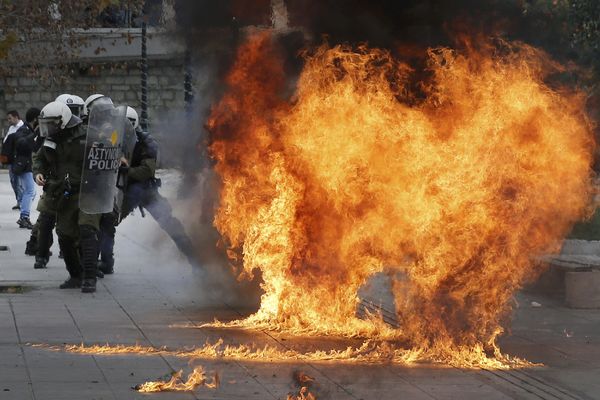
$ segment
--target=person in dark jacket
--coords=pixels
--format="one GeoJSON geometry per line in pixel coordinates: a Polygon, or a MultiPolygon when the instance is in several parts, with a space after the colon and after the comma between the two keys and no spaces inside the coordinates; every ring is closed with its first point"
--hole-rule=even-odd
{"type": "Polygon", "coordinates": [[[30,108],[26,114],[26,123],[14,133],[14,151],[12,167],[13,172],[22,190],[20,204],[20,217],[17,223],[21,228],[32,229],[33,226],[29,218],[31,208],[36,192],[35,183],[33,179],[32,168],[32,155],[36,148],[36,142],[38,122],[38,117],[41,111],[37,108],[30,108]]]}
{"type": "Polygon", "coordinates": [[[16,197],[17,203],[12,209],[15,210],[20,210],[20,204],[22,191],[18,183],[16,176],[13,172],[12,168],[14,152],[14,133],[23,126],[24,122],[20,118],[19,113],[15,110],[7,112],[7,120],[10,125],[6,135],[3,140],[1,153],[0,154],[0,161],[4,164],[8,165],[9,176],[11,185],[16,197]]]}

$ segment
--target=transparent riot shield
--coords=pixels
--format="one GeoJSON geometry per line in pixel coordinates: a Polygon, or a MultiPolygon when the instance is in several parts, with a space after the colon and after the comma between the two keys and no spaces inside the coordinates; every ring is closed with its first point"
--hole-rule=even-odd
{"type": "Polygon", "coordinates": [[[91,214],[96,214],[112,212],[114,207],[117,193],[117,181],[119,168],[123,154],[123,144],[127,120],[125,107],[93,107],[89,116],[86,143],[86,150],[83,167],[80,191],[79,205],[82,211],[91,214]]]}

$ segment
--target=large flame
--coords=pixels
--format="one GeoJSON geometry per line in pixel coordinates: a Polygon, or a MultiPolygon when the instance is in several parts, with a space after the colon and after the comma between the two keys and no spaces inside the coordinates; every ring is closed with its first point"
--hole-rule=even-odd
{"type": "Polygon", "coordinates": [[[540,271],[533,257],[556,250],[574,222],[585,214],[590,195],[590,163],[594,145],[581,94],[553,89],[543,82],[550,60],[541,52],[526,45],[504,43],[500,51],[487,47],[460,52],[445,48],[428,50],[428,79],[413,90],[414,72],[386,51],[367,47],[323,46],[308,54],[293,96],[288,101],[290,86],[270,32],[253,35],[239,50],[237,60],[227,79],[228,90],[210,116],[211,148],[222,183],[220,203],[214,223],[228,243],[230,256],[240,263],[242,276],[261,271],[264,293],[258,313],[232,325],[292,332],[404,339],[412,348],[463,359],[496,351],[495,339],[502,331],[501,322],[510,310],[511,295],[526,281],[540,271]],[[399,328],[388,326],[375,316],[363,320],[356,317],[359,288],[378,271],[387,274],[392,281],[399,328]]]}

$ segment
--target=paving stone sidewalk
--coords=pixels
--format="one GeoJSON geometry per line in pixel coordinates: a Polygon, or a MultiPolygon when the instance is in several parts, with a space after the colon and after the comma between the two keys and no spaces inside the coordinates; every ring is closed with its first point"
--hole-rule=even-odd
{"type": "MultiPolygon", "coordinates": [[[[217,318],[226,321],[250,313],[249,309],[232,303],[218,287],[205,284],[204,277],[185,262],[169,239],[149,216],[143,218],[138,214],[127,219],[117,230],[116,273],[99,281],[97,294],[85,295],[75,290],[60,290],[56,287],[67,277],[62,260],[52,256],[47,270],[33,270],[33,258],[23,255],[29,231],[17,227],[18,212],[9,210],[14,202],[6,173],[0,172],[0,245],[9,248],[0,252],[0,287],[24,286],[24,293],[0,293],[0,399],[79,399],[285,399],[288,393],[298,392],[292,376],[298,370],[315,378],[317,399],[461,399],[600,399],[600,310],[572,310],[551,299],[520,293],[511,333],[501,343],[504,351],[545,366],[522,370],[500,371],[470,371],[435,365],[402,366],[388,365],[357,365],[334,363],[278,363],[218,360],[194,360],[192,365],[202,365],[209,371],[218,371],[222,385],[216,390],[202,388],[190,393],[172,393],[140,394],[133,390],[133,386],[180,369],[190,373],[190,360],[167,355],[77,355],[35,347],[30,344],[132,344],[179,349],[195,346],[221,338],[227,343],[253,343],[277,347],[309,349],[339,344],[328,340],[291,338],[270,333],[193,328],[217,318]],[[542,306],[534,308],[533,300],[542,306]]],[[[188,220],[185,209],[175,203],[178,217],[188,220]]],[[[52,250],[57,255],[56,243],[52,250]]]]}

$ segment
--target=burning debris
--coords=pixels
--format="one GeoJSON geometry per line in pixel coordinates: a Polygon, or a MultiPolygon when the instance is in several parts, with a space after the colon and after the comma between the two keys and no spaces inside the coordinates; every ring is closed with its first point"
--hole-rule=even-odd
{"type": "Polygon", "coordinates": [[[316,398],[313,394],[309,392],[309,390],[306,386],[302,386],[304,387],[301,387],[297,395],[288,394],[286,400],[316,400],[316,398]]]}
{"type": "Polygon", "coordinates": [[[204,369],[200,366],[196,366],[188,376],[186,380],[182,379],[183,370],[181,370],[172,374],[171,378],[167,381],[151,381],[135,386],[134,389],[139,392],[146,393],[169,391],[194,391],[200,386],[212,389],[216,389],[219,385],[219,375],[215,373],[211,382],[208,381],[204,369]]]}
{"type": "Polygon", "coordinates": [[[289,394],[285,400],[316,400],[317,397],[312,393],[310,391],[311,386],[315,383],[315,379],[301,371],[296,371],[293,375],[294,380],[296,384],[300,387],[297,395],[289,394]]]}
{"type": "Polygon", "coordinates": [[[238,51],[237,58],[227,78],[227,90],[209,118],[210,147],[222,185],[215,223],[242,278],[261,271],[263,294],[260,309],[249,318],[220,326],[276,330],[294,334],[313,334],[400,340],[410,346],[402,353],[463,366],[511,365],[515,361],[501,354],[495,342],[510,311],[512,294],[541,271],[531,257],[556,251],[573,223],[586,214],[591,192],[590,168],[594,146],[591,127],[584,113],[584,94],[546,85],[545,76],[562,69],[543,52],[522,43],[466,43],[462,49],[437,48],[424,51],[426,69],[420,73],[388,51],[363,45],[322,45],[304,52],[304,67],[297,81],[295,93],[288,99],[289,81],[275,37],[268,31],[251,35],[238,51]],[[383,272],[391,278],[399,328],[391,327],[376,316],[357,318],[358,291],[373,274],[383,272]]]}

